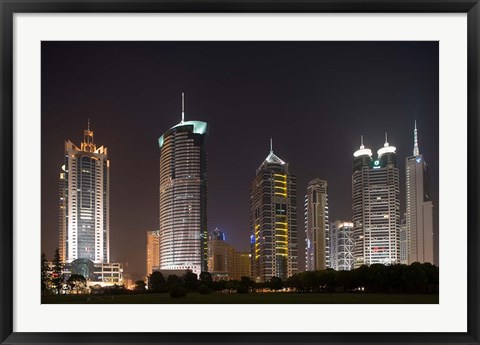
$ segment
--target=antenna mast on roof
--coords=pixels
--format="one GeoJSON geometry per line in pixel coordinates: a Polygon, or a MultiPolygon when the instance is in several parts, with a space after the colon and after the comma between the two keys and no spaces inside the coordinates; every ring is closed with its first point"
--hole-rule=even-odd
{"type": "Polygon", "coordinates": [[[417,134],[417,130],[416,121],[415,119],[414,136],[414,146],[413,155],[415,156],[419,155],[418,139],[417,134]]]}
{"type": "Polygon", "coordinates": [[[182,91],[182,118],[181,123],[185,122],[184,121],[184,113],[185,115],[184,106],[184,94],[182,91]]]}

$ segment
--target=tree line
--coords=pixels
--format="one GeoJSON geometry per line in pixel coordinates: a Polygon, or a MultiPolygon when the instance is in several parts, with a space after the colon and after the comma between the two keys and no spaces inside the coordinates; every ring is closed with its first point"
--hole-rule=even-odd
{"type": "Polygon", "coordinates": [[[429,263],[420,263],[416,262],[409,265],[398,264],[392,265],[373,264],[369,266],[364,266],[348,271],[337,271],[330,269],[318,271],[312,271],[302,272],[289,277],[285,283],[285,286],[298,292],[320,292],[324,291],[333,292],[346,292],[361,291],[375,293],[438,293],[439,289],[439,268],[429,263]]]}
{"type": "MultiPolygon", "coordinates": [[[[409,265],[398,264],[394,265],[375,264],[368,266],[364,266],[348,271],[336,271],[331,269],[301,272],[290,277],[285,281],[278,277],[272,277],[269,281],[261,283],[256,282],[249,277],[243,277],[239,280],[226,280],[214,281],[210,272],[203,272],[198,276],[191,271],[187,271],[183,276],[169,275],[165,278],[161,272],[154,272],[148,276],[147,283],[142,280],[136,281],[134,291],[127,290],[124,286],[116,286],[99,289],[94,293],[111,294],[152,293],[169,293],[171,297],[182,297],[191,292],[198,292],[202,294],[208,294],[215,291],[245,293],[269,290],[274,291],[286,291],[299,293],[322,292],[355,292],[384,293],[439,293],[439,268],[429,263],[417,263],[409,265]]],[[[48,266],[46,256],[42,253],[41,261],[41,283],[42,295],[53,294],[60,294],[67,291],[77,293],[86,293],[86,279],[80,275],[72,274],[66,282],[62,272],[63,266],[60,259],[59,251],[57,248],[51,267],[48,266]]]]}
{"type": "Polygon", "coordinates": [[[255,284],[251,278],[247,277],[241,277],[241,280],[227,280],[214,281],[211,274],[208,272],[201,272],[198,278],[196,274],[189,270],[181,277],[174,275],[168,275],[166,280],[161,272],[154,272],[148,276],[148,285],[144,285],[143,281],[137,281],[134,287],[138,290],[144,291],[147,286],[148,288],[148,293],[154,293],[169,292],[171,297],[183,297],[189,292],[198,292],[201,294],[208,294],[214,291],[224,291],[242,293],[247,293],[253,288],[255,284]]]}
{"type": "Polygon", "coordinates": [[[336,271],[331,269],[301,272],[290,277],[285,281],[278,277],[272,277],[269,281],[261,283],[255,282],[249,277],[243,277],[239,280],[219,281],[213,281],[209,272],[202,272],[199,281],[194,273],[189,272],[182,277],[169,276],[166,280],[160,272],[154,272],[149,276],[148,290],[155,292],[170,292],[176,289],[192,292],[208,293],[212,291],[223,291],[245,293],[268,290],[273,291],[281,290],[300,293],[319,292],[358,292],[381,293],[439,293],[439,268],[429,263],[417,263],[409,265],[400,264],[392,265],[375,264],[368,266],[364,265],[356,269],[348,271],[336,271]]]}

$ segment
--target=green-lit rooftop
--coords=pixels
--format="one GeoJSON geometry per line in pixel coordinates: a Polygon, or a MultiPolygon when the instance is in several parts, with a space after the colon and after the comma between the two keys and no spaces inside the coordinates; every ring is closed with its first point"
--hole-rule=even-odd
{"type": "Polygon", "coordinates": [[[207,128],[208,126],[206,122],[200,121],[183,121],[178,124],[174,126],[164,133],[159,139],[159,147],[162,148],[164,141],[164,137],[167,132],[175,128],[177,128],[185,126],[193,126],[193,133],[198,134],[204,134],[207,132],[207,128]]]}

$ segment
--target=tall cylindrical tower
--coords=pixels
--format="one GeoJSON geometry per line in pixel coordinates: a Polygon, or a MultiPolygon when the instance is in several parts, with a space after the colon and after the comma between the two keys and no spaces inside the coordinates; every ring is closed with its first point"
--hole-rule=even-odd
{"type": "Polygon", "coordinates": [[[161,152],[160,165],[160,266],[161,270],[176,270],[189,269],[198,274],[207,270],[207,156],[205,145],[208,127],[206,122],[198,121],[184,121],[182,112],[182,121],[165,132],[159,139],[159,144],[161,152]]]}

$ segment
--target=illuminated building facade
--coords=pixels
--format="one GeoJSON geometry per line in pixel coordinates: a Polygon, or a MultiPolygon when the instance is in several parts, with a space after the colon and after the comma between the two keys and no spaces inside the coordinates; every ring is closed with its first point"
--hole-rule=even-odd
{"type": "Polygon", "coordinates": [[[160,164],[160,229],[160,270],[180,270],[189,269],[198,275],[207,268],[207,155],[205,147],[206,137],[208,133],[207,123],[200,121],[184,121],[184,110],[182,104],[182,121],[165,132],[159,139],[159,146],[161,151],[160,164]]]}
{"type": "Polygon", "coordinates": [[[217,228],[209,235],[208,248],[208,272],[210,272],[214,280],[240,280],[242,276],[251,277],[250,266],[250,257],[249,253],[237,252],[236,249],[226,242],[225,234],[217,228]]]}
{"type": "Polygon", "coordinates": [[[329,229],[328,206],[328,182],[317,178],[309,182],[307,189],[307,193],[305,197],[305,217],[306,249],[306,271],[324,270],[330,267],[330,238],[329,229]]]}
{"type": "Polygon", "coordinates": [[[354,257],[353,252],[354,248],[353,223],[338,220],[333,223],[332,222],[330,239],[331,247],[331,268],[338,270],[350,270],[354,268],[354,257]]]}
{"type": "Polygon", "coordinates": [[[213,232],[210,234],[209,239],[212,240],[218,240],[225,241],[226,239],[226,237],[224,233],[217,228],[215,228],[213,232]]]}
{"type": "Polygon", "coordinates": [[[225,241],[225,235],[217,228],[209,235],[208,248],[208,272],[210,272],[214,280],[229,280],[229,271],[233,265],[234,258],[235,254],[235,249],[226,242],[225,241]]]}
{"type": "Polygon", "coordinates": [[[248,252],[236,252],[235,255],[234,260],[234,265],[230,275],[231,279],[236,280],[240,280],[242,276],[243,277],[251,277],[251,271],[250,260],[251,254],[248,252]]]}
{"type": "Polygon", "coordinates": [[[396,161],[396,150],[395,146],[390,146],[386,138],[384,147],[377,151],[378,159],[372,160],[372,151],[364,146],[362,137],[361,147],[354,154],[352,181],[352,188],[354,236],[354,267],[358,267],[364,264],[369,265],[377,263],[384,264],[392,264],[399,263],[400,246],[399,233],[400,212],[399,191],[399,173],[396,161]]]}
{"type": "MultiPolygon", "coordinates": [[[[77,259],[69,263],[64,264],[62,270],[62,274],[64,274],[64,282],[66,282],[71,275],[74,274],[83,276],[87,281],[87,286],[93,286],[97,285],[102,286],[106,286],[121,285],[125,283],[124,279],[123,266],[121,263],[95,263],[88,259],[77,259]]],[[[49,272],[50,274],[54,269],[54,262],[48,262],[49,272]]]]}
{"type": "Polygon", "coordinates": [[[103,146],[97,147],[94,141],[94,132],[88,127],[84,132],[84,139],[79,148],[70,141],[65,141],[65,149],[64,164],[60,173],[59,186],[59,251],[62,262],[70,263],[78,259],[87,259],[96,264],[109,262],[109,162],[107,152],[107,148],[103,146]]]}
{"type": "Polygon", "coordinates": [[[403,264],[408,264],[408,238],[406,228],[406,222],[405,218],[402,218],[401,220],[399,229],[400,235],[399,234],[400,240],[400,263],[403,264]]]}
{"type": "Polygon", "coordinates": [[[428,165],[421,154],[419,152],[416,123],[415,122],[414,137],[414,144],[413,155],[406,158],[406,228],[408,247],[408,263],[418,262],[423,263],[428,262],[434,264],[433,218],[433,205],[430,198],[428,165]]]}
{"type": "Polygon", "coordinates": [[[296,273],[297,269],[297,202],[296,177],[289,173],[288,164],[275,155],[271,146],[270,153],[257,170],[255,179],[252,181],[250,193],[251,261],[252,278],[258,282],[268,281],[275,276],[284,280],[296,273]]]}
{"type": "Polygon", "coordinates": [[[160,235],[159,229],[154,231],[147,231],[147,244],[146,248],[147,260],[147,275],[150,275],[153,271],[153,267],[160,267],[160,238],[159,233],[160,235]]]}

